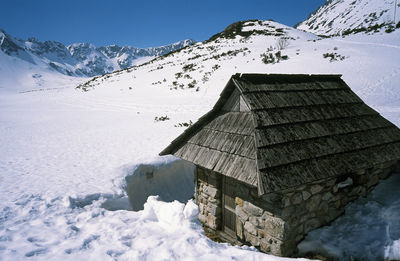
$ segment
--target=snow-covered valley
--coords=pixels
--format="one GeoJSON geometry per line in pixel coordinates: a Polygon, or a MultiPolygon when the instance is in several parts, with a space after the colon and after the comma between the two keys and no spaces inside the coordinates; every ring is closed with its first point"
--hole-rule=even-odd
{"type": "MultiPolygon", "coordinates": [[[[19,260],[31,257],[44,260],[114,260],[169,260],[173,259],[208,260],[224,257],[229,260],[233,258],[246,259],[249,251],[256,260],[263,260],[265,255],[248,248],[242,249],[212,242],[205,236],[197,219],[197,207],[192,201],[186,202],[193,193],[193,176],[166,176],[174,181],[174,187],[167,187],[156,178],[144,180],[150,183],[155,182],[153,193],[163,196],[170,194],[177,199],[183,198],[178,192],[189,189],[192,194],[185,200],[186,206],[180,202],[165,203],[154,198],[149,198],[144,211],[135,212],[130,209],[125,189],[129,184],[126,178],[134,173],[139,164],[148,163],[156,168],[173,164],[174,159],[168,157],[160,159],[157,154],[182,128],[174,127],[172,122],[155,122],[153,117],[174,111],[174,120],[183,121],[197,114],[200,106],[194,106],[189,102],[198,99],[189,93],[187,102],[171,97],[168,103],[160,103],[159,93],[153,96],[119,95],[108,97],[91,92],[85,93],[72,88],[13,94],[1,94],[1,107],[0,214],[0,260],[19,260]],[[133,97],[136,102],[130,102],[133,97]]],[[[133,176],[133,182],[141,180],[133,176]]]]}
{"type": "MultiPolygon", "coordinates": [[[[270,21],[250,21],[229,29],[209,41],[198,43],[171,54],[133,68],[97,77],[86,83],[88,79],[48,74],[46,81],[20,80],[23,88],[10,81],[0,80],[0,188],[0,260],[20,260],[30,257],[41,260],[251,260],[288,260],[260,253],[251,247],[239,247],[214,242],[206,237],[196,217],[197,207],[188,195],[187,188],[193,188],[189,167],[181,168],[173,157],[158,157],[158,153],[185,129],[185,123],[194,122],[211,108],[231,75],[237,73],[262,73],[343,74],[343,79],[364,101],[400,127],[400,30],[391,33],[359,34],[343,37],[323,38],[270,21]],[[138,194],[132,194],[132,184],[144,185],[153,182],[147,193],[161,196],[148,198],[143,210],[132,211],[132,201],[139,200],[138,194]],[[161,168],[171,168],[167,172],[178,186],[165,186],[157,172],[161,168]],[[279,47],[280,38],[285,42],[279,47]],[[169,202],[173,198],[182,201],[169,202]]],[[[301,250],[318,252],[344,259],[400,259],[400,230],[398,226],[400,213],[400,197],[396,188],[400,186],[399,175],[394,175],[375,190],[370,197],[361,199],[349,206],[345,215],[329,226],[313,232],[301,244],[301,250]],[[365,238],[365,241],[352,242],[357,238],[365,238]]]]}

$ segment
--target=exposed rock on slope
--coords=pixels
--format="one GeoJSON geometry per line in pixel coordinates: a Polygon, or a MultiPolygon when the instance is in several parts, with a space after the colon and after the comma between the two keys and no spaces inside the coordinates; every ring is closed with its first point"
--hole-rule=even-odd
{"type": "Polygon", "coordinates": [[[266,64],[272,64],[289,59],[283,49],[289,46],[291,42],[304,42],[317,39],[313,34],[303,32],[287,26],[271,21],[250,20],[238,22],[229,26],[223,31],[213,36],[208,40],[204,42],[195,44],[171,53],[135,67],[94,78],[88,82],[79,86],[84,90],[89,90],[108,82],[114,82],[119,85],[121,80],[125,78],[131,78],[128,84],[133,85],[137,82],[143,83],[142,78],[146,78],[145,82],[154,86],[165,86],[172,90],[176,90],[191,89],[197,91],[204,86],[207,86],[210,79],[216,75],[221,76],[220,71],[228,71],[226,76],[224,72],[223,81],[234,72],[239,72],[247,70],[249,64],[258,69],[264,68],[266,64]],[[282,45],[277,44],[281,42],[282,45]]]}
{"type": "MultiPolygon", "coordinates": [[[[396,26],[394,19],[395,0],[329,0],[317,10],[311,14],[309,18],[296,26],[296,28],[310,32],[319,35],[331,36],[334,35],[349,34],[355,32],[376,32],[383,28],[389,32],[393,30],[396,26]]],[[[398,23],[400,19],[400,1],[397,5],[396,23],[398,23]]]]}

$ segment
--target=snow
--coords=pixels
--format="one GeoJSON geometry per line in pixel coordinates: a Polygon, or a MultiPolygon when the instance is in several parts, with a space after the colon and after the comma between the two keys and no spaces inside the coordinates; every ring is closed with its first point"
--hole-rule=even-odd
{"type": "MultiPolygon", "coordinates": [[[[164,180],[165,164],[174,169],[172,157],[156,157],[159,151],[170,142],[170,137],[178,135],[184,129],[172,127],[178,121],[187,121],[187,114],[193,114],[192,105],[182,102],[179,106],[183,116],[181,120],[176,116],[169,122],[155,122],[154,117],[169,111],[171,101],[161,104],[162,96],[143,94],[142,98],[134,92],[126,98],[121,90],[114,95],[98,95],[94,92],[83,93],[72,88],[14,94],[2,93],[0,97],[0,154],[0,199],[0,260],[17,260],[32,256],[40,260],[86,260],[90,259],[111,260],[116,257],[120,260],[163,260],[180,259],[192,260],[221,258],[227,260],[238,259],[265,260],[265,255],[250,247],[239,248],[213,242],[205,236],[198,221],[193,218],[195,206],[190,202],[186,204],[176,202],[166,203],[154,198],[148,199],[143,211],[129,211],[130,206],[126,202],[130,190],[125,188],[137,183],[141,176],[137,170],[144,165],[157,169],[164,166],[160,172],[154,171],[155,192],[167,200],[182,197],[179,193],[185,192],[185,203],[189,198],[187,191],[189,187],[193,196],[193,177],[188,174],[182,182],[182,177],[172,176],[177,185],[172,188],[159,183],[164,180]],[[129,102],[133,97],[137,97],[136,103],[129,102]]],[[[270,256],[268,260],[282,260],[270,256]]]]}
{"type": "Polygon", "coordinates": [[[50,70],[47,64],[39,60],[35,60],[35,64],[26,61],[18,58],[9,56],[0,51],[0,91],[2,94],[6,92],[11,94],[17,92],[35,91],[47,89],[56,89],[69,88],[82,82],[87,81],[88,78],[80,77],[72,77],[61,74],[53,70],[50,70]]]}
{"type": "Polygon", "coordinates": [[[116,259],[121,260],[207,260],[219,259],[226,260],[289,260],[284,258],[269,257],[248,247],[239,248],[213,242],[205,236],[199,223],[196,218],[197,212],[197,206],[190,200],[186,205],[176,201],[169,203],[162,202],[155,197],[149,197],[143,211],[136,212],[123,210],[115,211],[106,211],[100,207],[101,200],[95,202],[82,208],[70,208],[64,198],[48,200],[37,197],[23,197],[17,202],[22,210],[19,214],[8,211],[9,215],[17,214],[22,219],[12,223],[7,221],[6,235],[1,237],[1,243],[7,243],[7,248],[1,248],[2,260],[19,260],[25,257],[33,257],[37,260],[112,260],[116,259]],[[21,230],[26,233],[20,234],[21,230]]]}
{"type": "Polygon", "coordinates": [[[141,210],[148,197],[152,195],[158,195],[160,199],[167,202],[177,200],[184,203],[193,197],[195,188],[194,187],[194,165],[186,161],[178,160],[174,157],[170,156],[171,157],[163,157],[158,159],[158,162],[153,162],[150,164],[140,164],[133,172],[128,171],[125,178],[126,184],[124,188],[128,195],[130,200],[130,207],[134,210],[141,210]]]}
{"type": "MultiPolygon", "coordinates": [[[[116,45],[97,47],[92,44],[86,43],[77,43],[65,46],[61,43],[54,41],[48,41],[42,42],[34,38],[30,38],[26,41],[13,37],[0,29],[0,49],[2,54],[7,54],[5,60],[13,58],[27,62],[29,67],[40,67],[49,73],[57,72],[65,75],[84,76],[93,76],[100,75],[132,66],[140,64],[157,56],[182,48],[195,42],[194,40],[189,39],[182,41],[159,47],[139,48],[128,46],[121,47],[116,45]]],[[[6,77],[9,79],[20,79],[13,77],[6,77]]],[[[0,66],[8,63],[1,62],[0,66]]]]}
{"type": "Polygon", "coordinates": [[[137,66],[150,61],[155,58],[157,57],[155,56],[148,56],[144,57],[139,57],[135,59],[132,63],[132,66],[137,66]]]}
{"type": "Polygon", "coordinates": [[[364,27],[367,28],[371,26],[383,24],[393,24],[399,22],[400,18],[400,12],[396,12],[396,18],[395,15],[395,1],[396,1],[398,11],[400,8],[400,4],[396,0],[335,0],[333,1],[328,1],[322,6],[310,17],[305,21],[299,24],[296,28],[320,35],[337,35],[348,29],[352,29],[364,27]]]}
{"type": "MultiPolygon", "coordinates": [[[[87,79],[65,76],[8,56],[0,51],[0,172],[0,260],[19,260],[30,257],[40,260],[183,260],[290,260],[263,254],[250,247],[238,247],[216,243],[206,237],[196,217],[196,207],[190,199],[194,189],[192,167],[171,157],[158,157],[158,153],[184,130],[178,123],[194,122],[211,108],[231,75],[238,72],[283,73],[339,73],[354,91],[384,116],[400,127],[400,114],[398,84],[400,80],[400,30],[389,34],[358,35],[341,38],[320,39],[309,33],[299,31],[274,22],[264,21],[264,25],[282,29],[289,39],[289,46],[280,52],[289,56],[288,60],[273,64],[263,64],[260,55],[270,47],[275,48],[278,36],[254,35],[248,38],[223,39],[203,44],[199,43],[168,56],[134,68],[99,77],[79,89],[73,88],[87,79]],[[343,55],[345,60],[332,61],[323,58],[323,54],[333,52],[343,55]],[[171,120],[157,121],[159,116],[168,116],[171,120]],[[196,80],[195,88],[188,88],[188,84],[196,80]],[[174,187],[167,180],[175,182],[174,187]]],[[[380,185],[369,198],[358,201],[349,207],[342,221],[338,220],[328,232],[315,231],[302,244],[308,246],[307,251],[323,251],[342,256],[379,253],[383,256],[396,258],[399,254],[398,217],[400,213],[397,189],[399,179],[397,175],[380,185]],[[365,239],[354,242],[360,231],[365,239]],[[364,235],[376,227],[376,234],[364,235]]]]}
{"type": "Polygon", "coordinates": [[[340,260],[347,260],[351,257],[361,260],[398,260],[400,256],[399,248],[400,234],[400,189],[400,172],[398,172],[388,179],[384,181],[371,193],[365,198],[361,198],[349,204],[346,208],[346,215],[340,217],[330,225],[310,232],[305,239],[298,245],[301,252],[305,253],[309,251],[318,252],[331,257],[340,258],[340,260]]]}

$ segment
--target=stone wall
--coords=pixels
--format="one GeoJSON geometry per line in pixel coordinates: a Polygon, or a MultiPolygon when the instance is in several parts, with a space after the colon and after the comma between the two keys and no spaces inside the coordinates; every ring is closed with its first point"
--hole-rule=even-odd
{"type": "MultiPolygon", "coordinates": [[[[328,224],[342,214],[346,205],[361,196],[365,196],[378,184],[379,180],[387,178],[398,162],[387,162],[376,167],[336,178],[320,181],[275,193],[271,193],[258,197],[257,189],[240,182],[236,182],[236,189],[235,207],[237,239],[241,241],[252,245],[267,253],[282,256],[289,256],[295,254],[297,245],[309,231],[328,224]]],[[[218,174],[198,168],[198,188],[199,220],[206,226],[215,230],[221,229],[222,216],[221,195],[221,178],[218,174]]]]}
{"type": "Polygon", "coordinates": [[[221,194],[221,175],[211,171],[198,167],[197,168],[197,173],[196,196],[196,200],[199,207],[199,213],[198,218],[203,225],[211,229],[216,230],[220,230],[221,228],[222,215],[221,194]]]}
{"type": "Polygon", "coordinates": [[[268,253],[281,256],[286,256],[291,254],[291,250],[296,246],[295,241],[290,238],[290,228],[280,215],[284,212],[283,195],[279,193],[270,193],[261,197],[258,196],[257,189],[238,182],[237,185],[237,189],[238,193],[235,199],[236,206],[235,210],[236,216],[236,226],[237,236],[241,241],[246,242],[258,248],[262,251],[268,253]]]}
{"type": "Polygon", "coordinates": [[[291,236],[295,238],[296,244],[300,242],[308,232],[324,225],[328,224],[344,213],[345,206],[350,202],[362,196],[365,196],[374,189],[381,179],[386,179],[395,168],[397,164],[396,160],[375,166],[377,167],[366,169],[340,177],[313,183],[305,186],[301,186],[294,189],[283,191],[284,210],[281,216],[286,222],[290,228],[291,232],[291,236]]]}

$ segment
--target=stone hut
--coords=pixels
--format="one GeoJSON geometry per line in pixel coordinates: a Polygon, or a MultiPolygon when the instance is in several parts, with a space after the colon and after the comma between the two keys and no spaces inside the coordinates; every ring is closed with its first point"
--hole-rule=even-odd
{"type": "Polygon", "coordinates": [[[264,252],[282,256],[294,255],[298,244],[309,231],[329,223],[342,214],[346,205],[360,196],[364,196],[393,171],[400,157],[400,130],[363,102],[338,75],[235,74],[230,79],[212,110],[202,117],[169,145],[160,155],[172,154],[196,165],[196,201],[199,206],[199,219],[206,230],[214,231],[226,240],[251,244],[264,252]]]}

